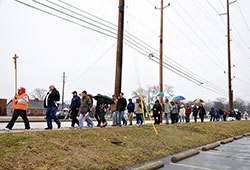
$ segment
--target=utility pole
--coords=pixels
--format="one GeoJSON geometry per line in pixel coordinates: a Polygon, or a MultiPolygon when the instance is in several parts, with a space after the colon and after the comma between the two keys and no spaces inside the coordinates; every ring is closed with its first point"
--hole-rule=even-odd
{"type": "Polygon", "coordinates": [[[227,39],[228,37],[227,41],[228,49],[227,48],[228,52],[228,85],[229,101],[229,111],[232,111],[233,109],[233,103],[232,88],[231,70],[231,56],[230,41],[231,41],[230,38],[230,19],[229,0],[227,0],[227,39]]]}
{"type": "Polygon", "coordinates": [[[15,76],[15,95],[17,95],[17,60],[18,56],[15,54],[13,58],[14,60],[15,76]]]}
{"type": "MultiPolygon", "coordinates": [[[[161,19],[160,34],[160,60],[159,73],[160,71],[159,77],[160,75],[159,79],[159,82],[160,92],[163,92],[163,7],[164,9],[163,4],[163,0],[161,0],[161,19]]],[[[163,104],[163,97],[160,97],[160,103],[163,104]]],[[[161,123],[162,121],[162,112],[161,114],[161,123]]]]}
{"type": "Polygon", "coordinates": [[[119,0],[119,7],[118,24],[118,29],[117,46],[116,61],[116,65],[115,82],[115,87],[114,92],[116,97],[118,97],[120,92],[121,92],[122,78],[122,69],[123,51],[123,41],[124,23],[124,9],[125,11],[124,4],[125,4],[124,1],[126,0],[119,0]]]}
{"type": "Polygon", "coordinates": [[[65,81],[65,72],[63,72],[63,82],[62,95],[62,111],[64,108],[64,95],[65,81]]]}

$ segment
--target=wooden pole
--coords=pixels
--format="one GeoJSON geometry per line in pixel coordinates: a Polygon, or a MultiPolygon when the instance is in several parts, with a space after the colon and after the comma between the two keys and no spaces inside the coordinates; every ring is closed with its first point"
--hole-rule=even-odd
{"type": "Polygon", "coordinates": [[[233,109],[233,105],[232,90],[232,86],[231,71],[231,56],[230,41],[231,41],[230,38],[230,19],[229,0],[227,0],[227,34],[228,42],[227,40],[228,49],[227,47],[228,53],[228,85],[229,101],[229,111],[232,111],[233,109]]]}
{"type": "Polygon", "coordinates": [[[65,72],[63,72],[63,82],[62,95],[62,112],[64,108],[64,96],[65,82],[65,72]]]}
{"type": "MultiPolygon", "coordinates": [[[[159,84],[160,92],[163,92],[163,12],[164,8],[163,4],[163,0],[161,0],[161,19],[160,34],[160,63],[159,70],[160,72],[159,77],[160,75],[159,80],[159,84]]],[[[162,122],[162,116],[163,114],[161,110],[160,119],[161,124],[162,122]]],[[[163,97],[160,97],[160,103],[163,104],[163,97]]]]}
{"type": "Polygon", "coordinates": [[[18,56],[15,54],[13,58],[14,59],[14,63],[15,75],[15,95],[17,95],[17,60],[18,56]]]}
{"type": "Polygon", "coordinates": [[[123,51],[123,41],[124,23],[124,9],[125,11],[124,4],[125,4],[124,0],[119,0],[119,7],[118,24],[118,29],[117,46],[116,61],[116,65],[115,82],[115,87],[114,92],[116,97],[118,97],[121,91],[122,79],[122,69],[123,51]]]}

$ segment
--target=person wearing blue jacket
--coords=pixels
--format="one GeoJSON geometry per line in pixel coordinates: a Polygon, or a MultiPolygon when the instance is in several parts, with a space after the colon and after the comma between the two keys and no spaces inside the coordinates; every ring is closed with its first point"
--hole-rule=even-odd
{"type": "Polygon", "coordinates": [[[128,117],[130,124],[131,125],[132,125],[133,115],[135,107],[135,105],[132,101],[132,99],[127,100],[129,101],[128,106],[127,104],[128,113],[128,117]]]}
{"type": "Polygon", "coordinates": [[[213,108],[211,108],[211,110],[209,114],[210,114],[211,118],[210,119],[210,123],[212,120],[215,121],[216,115],[216,110],[213,108]]]}
{"type": "Polygon", "coordinates": [[[69,112],[71,112],[72,119],[72,123],[70,129],[74,129],[75,127],[75,122],[79,127],[79,120],[77,118],[79,110],[80,104],[81,104],[80,101],[80,97],[78,96],[76,91],[74,91],[73,93],[72,91],[73,97],[74,98],[72,98],[69,112]]]}

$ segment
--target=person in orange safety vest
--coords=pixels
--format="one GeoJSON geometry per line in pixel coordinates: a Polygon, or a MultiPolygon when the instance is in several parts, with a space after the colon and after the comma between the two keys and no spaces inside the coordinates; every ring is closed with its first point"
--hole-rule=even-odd
{"type": "Polygon", "coordinates": [[[11,119],[7,126],[6,126],[4,130],[8,131],[12,130],[13,127],[18,117],[21,116],[22,120],[23,119],[25,126],[25,130],[30,130],[30,126],[29,121],[27,117],[27,112],[28,106],[30,99],[26,92],[25,88],[21,87],[22,88],[18,89],[18,93],[13,100],[13,114],[11,119]]]}

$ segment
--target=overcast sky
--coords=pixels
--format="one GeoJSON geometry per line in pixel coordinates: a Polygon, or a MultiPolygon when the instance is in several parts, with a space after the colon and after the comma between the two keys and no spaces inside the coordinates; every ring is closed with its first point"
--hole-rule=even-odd
{"type": "MultiPolygon", "coordinates": [[[[66,71],[65,100],[71,100],[71,92],[75,90],[80,91],[85,90],[94,95],[98,93],[109,95],[113,94],[114,88],[115,63],[116,57],[116,39],[98,33],[23,5],[13,0],[0,0],[0,77],[1,81],[0,98],[12,99],[14,92],[14,66],[12,57],[17,53],[18,57],[18,86],[26,87],[28,94],[35,88],[48,88],[52,83],[61,93],[62,87],[62,74],[66,71]]],[[[209,86],[208,83],[215,85],[219,93],[214,93],[175,74],[168,69],[164,69],[164,84],[173,85],[175,95],[182,95],[191,101],[197,98],[214,100],[215,98],[227,96],[227,74],[223,73],[227,70],[227,50],[226,25],[226,16],[217,15],[226,12],[226,0],[167,0],[165,4],[169,2],[170,6],[164,9],[164,55],[203,78],[205,87],[209,86]]],[[[232,65],[236,65],[232,69],[234,97],[239,97],[250,102],[250,48],[250,0],[238,0],[238,3],[234,3],[230,6],[232,37],[231,45],[232,59],[232,65]]],[[[159,46],[160,16],[160,10],[156,10],[154,6],[160,7],[160,0],[125,0],[125,30],[158,50],[159,46]]],[[[139,87],[139,81],[144,88],[150,85],[159,85],[159,66],[145,56],[124,44],[122,89],[126,97],[131,97],[131,92],[139,87]]],[[[67,0],[68,3],[117,25],[118,19],[118,0],[67,0]]],[[[84,23],[42,6],[31,0],[19,0],[26,3],[56,14],[84,25],[84,23]]],[[[44,0],[36,0],[78,17],[87,20],[52,4],[44,0]]],[[[87,15],[69,7],[57,0],[54,2],[82,14],[87,15]]]]}

